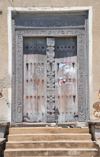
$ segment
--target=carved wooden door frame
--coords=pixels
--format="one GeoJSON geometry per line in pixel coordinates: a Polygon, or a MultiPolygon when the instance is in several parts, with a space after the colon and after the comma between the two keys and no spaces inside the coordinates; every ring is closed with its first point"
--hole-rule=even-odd
{"type": "MultiPolygon", "coordinates": [[[[89,106],[88,81],[88,59],[87,44],[86,40],[87,36],[86,31],[85,29],[69,29],[71,30],[63,29],[49,30],[41,29],[43,30],[35,29],[22,29],[13,27],[13,56],[12,61],[13,65],[12,66],[13,68],[12,75],[13,73],[12,82],[12,123],[13,125],[18,122],[22,122],[23,120],[23,98],[22,94],[23,90],[23,49],[23,37],[44,37],[42,36],[49,37],[58,37],[56,36],[63,37],[77,37],[77,45],[78,71],[78,79],[79,77],[78,84],[78,97],[79,115],[79,121],[83,121],[84,122],[88,120],[89,114],[89,106]]],[[[14,22],[13,25],[14,27],[14,22]]]]}

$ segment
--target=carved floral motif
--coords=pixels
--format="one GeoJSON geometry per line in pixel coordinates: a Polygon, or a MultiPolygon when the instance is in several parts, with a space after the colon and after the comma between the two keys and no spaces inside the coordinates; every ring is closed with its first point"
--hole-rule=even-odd
{"type": "Polygon", "coordinates": [[[55,63],[54,58],[54,54],[55,54],[54,50],[55,42],[55,38],[47,38],[47,109],[49,110],[49,114],[47,116],[47,121],[50,122],[54,122],[55,118],[55,116],[53,112],[55,101],[55,88],[54,83],[55,83],[54,79],[55,81],[55,75],[54,77],[55,73],[54,64],[55,63]]]}

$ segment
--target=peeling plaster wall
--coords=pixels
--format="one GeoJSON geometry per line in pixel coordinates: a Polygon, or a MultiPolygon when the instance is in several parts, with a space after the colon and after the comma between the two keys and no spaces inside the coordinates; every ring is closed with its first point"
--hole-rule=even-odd
{"type": "Polygon", "coordinates": [[[93,113],[93,103],[97,102],[98,100],[98,91],[100,88],[100,71],[99,66],[100,68],[100,48],[99,44],[100,30],[100,0],[41,0],[43,1],[37,0],[0,0],[0,10],[2,10],[2,14],[0,14],[0,86],[2,89],[1,85],[3,81],[4,86],[2,90],[2,94],[3,96],[0,100],[0,120],[10,120],[11,114],[11,104],[12,103],[8,102],[8,91],[11,86],[10,81],[11,81],[8,75],[8,35],[7,16],[7,8],[10,7],[67,7],[86,6],[92,6],[93,8],[93,31],[92,29],[93,35],[93,57],[92,61],[93,65],[93,84],[92,103],[90,104],[91,106],[91,111],[90,116],[91,114],[91,119],[92,119],[96,118],[92,115],[93,113]],[[9,78],[9,87],[7,84],[5,87],[6,82],[6,78],[9,78]]]}
{"type": "Polygon", "coordinates": [[[0,120],[9,120],[10,122],[11,114],[11,107],[10,103],[8,99],[8,90],[11,86],[11,82],[9,74],[8,76],[4,77],[6,78],[0,79],[0,120]]]}

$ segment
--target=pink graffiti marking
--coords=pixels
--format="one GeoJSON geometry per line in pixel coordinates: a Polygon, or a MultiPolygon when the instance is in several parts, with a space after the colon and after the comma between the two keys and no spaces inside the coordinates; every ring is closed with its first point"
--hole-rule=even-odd
{"type": "Polygon", "coordinates": [[[64,63],[67,64],[71,64],[69,63],[64,63]]]}
{"type": "Polygon", "coordinates": [[[65,80],[60,81],[63,82],[65,82],[65,80]]]}

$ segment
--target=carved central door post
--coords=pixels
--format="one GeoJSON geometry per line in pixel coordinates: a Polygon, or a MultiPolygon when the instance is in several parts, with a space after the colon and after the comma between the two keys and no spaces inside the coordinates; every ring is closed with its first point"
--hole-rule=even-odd
{"type": "Polygon", "coordinates": [[[55,58],[54,60],[55,54],[55,38],[47,38],[47,122],[54,122],[55,120],[55,58]]]}

